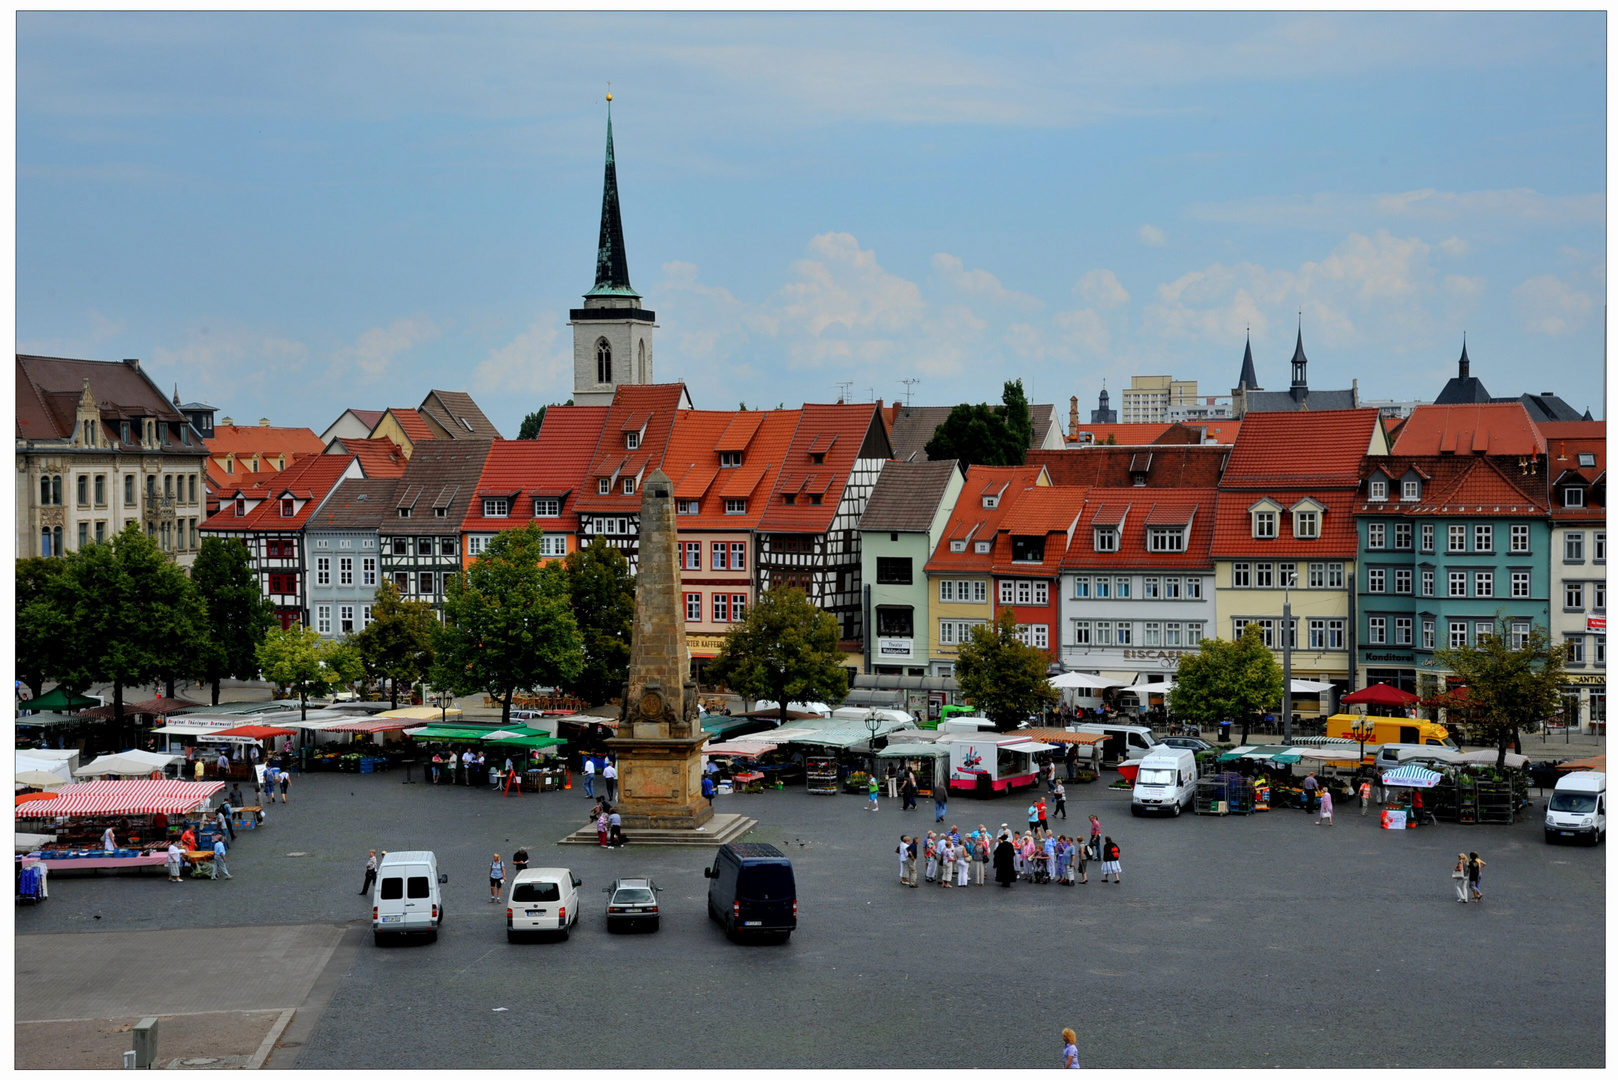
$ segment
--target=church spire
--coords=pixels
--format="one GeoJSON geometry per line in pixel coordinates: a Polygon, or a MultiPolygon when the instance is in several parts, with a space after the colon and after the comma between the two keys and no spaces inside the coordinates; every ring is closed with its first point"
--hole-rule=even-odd
{"type": "Polygon", "coordinates": [[[1249,330],[1238,386],[1251,390],[1263,389],[1258,384],[1251,351],[1250,334],[1249,330]]]}
{"type": "Polygon", "coordinates": [[[1470,363],[1466,345],[1465,336],[1463,331],[1463,347],[1459,362],[1459,378],[1466,379],[1470,377],[1470,363]]]}
{"type": "Polygon", "coordinates": [[[616,177],[610,106],[612,94],[607,94],[608,108],[606,154],[603,197],[595,285],[586,296],[614,296],[638,298],[630,283],[625,252],[616,177]]]}
{"type": "Polygon", "coordinates": [[[1295,397],[1298,392],[1307,393],[1307,360],[1302,343],[1301,334],[1301,315],[1294,355],[1291,360],[1292,378],[1292,387],[1295,397]]]}

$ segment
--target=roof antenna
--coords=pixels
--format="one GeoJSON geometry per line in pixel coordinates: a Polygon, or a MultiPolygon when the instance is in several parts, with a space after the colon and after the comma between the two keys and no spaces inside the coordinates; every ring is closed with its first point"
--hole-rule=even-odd
{"type": "Polygon", "coordinates": [[[834,386],[838,389],[838,404],[843,404],[847,403],[852,393],[853,380],[837,382],[834,386]]]}
{"type": "Polygon", "coordinates": [[[911,407],[913,387],[922,381],[918,378],[909,378],[900,380],[907,388],[906,392],[905,405],[907,409],[911,407]]]}

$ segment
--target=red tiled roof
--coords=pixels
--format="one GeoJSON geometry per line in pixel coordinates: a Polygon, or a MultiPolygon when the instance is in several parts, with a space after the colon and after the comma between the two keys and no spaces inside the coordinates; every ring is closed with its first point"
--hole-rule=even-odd
{"type": "Polygon", "coordinates": [[[1412,469],[1425,478],[1420,499],[1409,503],[1395,497],[1374,502],[1365,497],[1365,487],[1358,493],[1355,508],[1360,513],[1381,516],[1424,516],[1472,513],[1490,516],[1544,516],[1547,507],[1546,478],[1540,470],[1531,475],[1516,472],[1515,464],[1507,465],[1491,456],[1464,456],[1446,455],[1415,458],[1396,455],[1366,460],[1364,476],[1385,475],[1390,481],[1389,496],[1398,495],[1400,480],[1412,469]]]}
{"type": "Polygon", "coordinates": [[[878,418],[876,404],[805,405],[782,462],[781,473],[758,528],[786,532],[823,532],[830,527],[856,461],[863,451],[885,461],[891,454],[886,428],[878,418]],[[793,505],[787,505],[781,495],[786,492],[802,492],[823,497],[818,505],[800,496],[793,505]],[[822,462],[814,462],[810,453],[825,455],[822,462]]]}
{"type": "Polygon", "coordinates": [[[1338,485],[1351,487],[1358,483],[1361,464],[1371,446],[1380,419],[1374,408],[1316,412],[1277,412],[1249,413],[1245,418],[1219,486],[1223,489],[1338,485]]]}
{"type": "Polygon", "coordinates": [[[1557,521],[1596,521],[1605,519],[1605,421],[1579,421],[1575,422],[1547,422],[1537,425],[1547,441],[1549,464],[1548,474],[1552,486],[1551,513],[1557,521]],[[1584,507],[1565,507],[1561,490],[1571,484],[1587,485],[1584,507]],[[1580,454],[1593,455],[1594,465],[1580,465],[1580,454]]]}
{"type": "MultiPolygon", "coordinates": [[[[1352,559],[1356,556],[1358,540],[1354,519],[1355,497],[1353,490],[1309,488],[1277,489],[1271,490],[1220,490],[1211,556],[1216,559],[1243,558],[1352,559]],[[1286,510],[1305,495],[1323,506],[1319,539],[1297,539],[1292,533],[1292,514],[1286,510]],[[1268,497],[1282,508],[1279,518],[1279,535],[1276,539],[1260,540],[1253,537],[1250,507],[1262,497],[1268,497]]],[[[1310,414],[1248,414],[1270,416],[1305,416],[1310,414]]],[[[1359,410],[1370,413],[1374,423],[1375,410],[1359,410]]]]}
{"type": "Polygon", "coordinates": [[[662,467],[673,482],[676,501],[697,501],[697,514],[677,514],[679,529],[754,529],[767,511],[784,458],[801,416],[800,410],[679,410],[662,467]],[[743,454],[741,467],[719,468],[720,451],[743,454]],[[746,499],[746,513],[725,514],[725,499],[746,499]]]}
{"type": "Polygon", "coordinates": [[[1153,445],[1147,448],[1118,446],[1028,451],[1026,463],[1044,465],[1056,486],[1103,487],[1123,487],[1132,485],[1137,475],[1130,470],[1150,463],[1144,474],[1146,487],[1200,487],[1217,485],[1226,462],[1233,451],[1229,446],[1191,445],[1153,445]]]}
{"type": "Polygon", "coordinates": [[[1503,403],[1418,406],[1401,428],[1392,452],[1404,456],[1420,456],[1444,454],[1480,454],[1514,456],[1542,454],[1546,452],[1545,438],[1533,423],[1526,408],[1519,402],[1503,403]]]}
{"type": "Polygon", "coordinates": [[[281,472],[253,475],[253,484],[244,484],[238,476],[237,483],[220,490],[220,510],[204,522],[199,528],[216,532],[276,531],[297,531],[312,518],[317,507],[332,491],[355,460],[352,454],[311,454],[298,459],[281,472]],[[244,517],[237,517],[234,508],[234,496],[238,490],[257,502],[244,517]],[[280,498],[289,492],[301,505],[293,517],[281,517],[280,498]]]}
{"type": "Polygon", "coordinates": [[[493,442],[461,527],[470,532],[500,531],[521,527],[534,520],[532,500],[535,495],[562,498],[561,517],[538,519],[544,528],[570,532],[578,530],[577,503],[587,483],[586,474],[610,408],[603,406],[554,406],[548,409],[537,439],[493,442]],[[498,494],[513,498],[508,518],[484,518],[482,496],[498,494]]]}
{"type": "Polygon", "coordinates": [[[399,477],[403,474],[407,461],[401,449],[388,438],[346,439],[334,439],[333,445],[339,447],[340,451],[354,454],[359,460],[366,477],[375,478],[399,477]]]}
{"type": "Polygon", "coordinates": [[[393,415],[400,428],[413,444],[432,440],[434,436],[432,430],[416,409],[402,408],[392,408],[387,411],[393,415]]]}
{"type": "Polygon", "coordinates": [[[1209,569],[1212,565],[1210,546],[1215,528],[1218,491],[1211,486],[1196,488],[1148,489],[1129,487],[1090,490],[1086,513],[1074,535],[1062,564],[1063,569],[1122,569],[1142,568],[1209,569]],[[1185,551],[1170,553],[1148,551],[1146,529],[1147,525],[1191,525],[1185,551]],[[1095,552],[1093,526],[1116,524],[1121,517],[1124,522],[1117,552],[1095,552]]]}
{"type": "Polygon", "coordinates": [[[625,477],[638,477],[662,466],[678,411],[685,398],[684,384],[618,386],[587,472],[587,490],[581,491],[576,510],[591,512],[638,513],[641,497],[639,491],[629,495],[623,493],[621,480],[625,477]],[[626,430],[642,431],[639,445],[635,451],[626,451],[626,430]],[[597,478],[608,478],[617,476],[609,494],[598,495],[595,486],[597,478]],[[634,428],[625,428],[632,416],[636,421],[634,428]]]}
{"type": "Polygon", "coordinates": [[[1066,441],[1071,445],[1076,444],[1097,445],[1108,444],[1109,437],[1118,445],[1144,445],[1150,443],[1174,425],[1168,422],[1147,423],[1080,424],[1075,434],[1067,437],[1066,441]]]}
{"type": "Polygon", "coordinates": [[[1025,490],[999,524],[992,553],[992,568],[997,573],[1013,573],[1023,576],[1056,575],[1078,521],[1085,510],[1087,489],[1036,486],[1025,490]],[[1013,560],[1013,537],[1043,536],[1047,540],[1044,560],[1038,564],[1013,560]]]}
{"type": "Polygon", "coordinates": [[[1013,510],[1024,493],[1038,485],[1044,470],[1035,464],[1012,467],[971,466],[968,472],[962,492],[931,558],[926,565],[926,571],[989,572],[994,564],[993,544],[1002,521],[1013,510]],[[984,508],[981,495],[986,491],[1000,494],[995,508],[984,508]],[[951,540],[968,540],[965,552],[950,552],[951,540]],[[980,554],[973,550],[975,541],[990,541],[991,551],[980,554]]]}

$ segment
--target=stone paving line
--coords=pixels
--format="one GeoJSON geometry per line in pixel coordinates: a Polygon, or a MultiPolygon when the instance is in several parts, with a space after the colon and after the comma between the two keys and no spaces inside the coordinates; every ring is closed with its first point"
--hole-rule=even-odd
{"type": "MultiPolygon", "coordinates": [[[[156,1067],[178,1069],[252,1069],[261,1067],[276,1039],[291,1019],[293,1010],[255,1010],[159,1015],[156,1067]]],[[[19,1022],[15,1026],[14,1068],[19,1069],[121,1069],[123,1053],[132,1047],[132,1027],[150,1013],[105,1019],[19,1022]]]]}

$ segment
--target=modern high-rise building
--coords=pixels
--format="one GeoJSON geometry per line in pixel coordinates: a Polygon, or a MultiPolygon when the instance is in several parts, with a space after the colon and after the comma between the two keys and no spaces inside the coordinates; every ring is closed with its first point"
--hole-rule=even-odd
{"type": "Polygon", "coordinates": [[[1119,392],[1119,423],[1155,423],[1167,421],[1167,409],[1176,406],[1194,406],[1198,404],[1198,383],[1193,380],[1187,381],[1177,380],[1168,375],[1155,376],[1132,376],[1130,387],[1119,392]]]}

